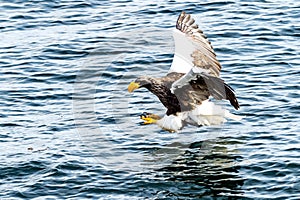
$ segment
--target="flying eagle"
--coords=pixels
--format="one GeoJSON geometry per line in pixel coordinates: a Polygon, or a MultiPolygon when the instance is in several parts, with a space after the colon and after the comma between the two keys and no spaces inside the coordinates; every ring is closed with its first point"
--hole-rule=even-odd
{"type": "Polygon", "coordinates": [[[212,97],[217,100],[227,99],[235,109],[239,109],[239,104],[232,88],[219,77],[221,66],[218,60],[211,44],[190,15],[183,12],[179,15],[175,28],[173,32],[173,37],[175,41],[175,52],[172,64],[170,69],[166,76],[159,78],[155,78],[146,76],[138,77],[135,81],[130,83],[127,91],[132,92],[138,88],[145,88],[157,96],[160,101],[167,109],[166,114],[162,117],[153,114],[145,113],[141,115],[141,119],[143,119],[145,124],[150,124],[154,123],[166,130],[172,131],[179,131],[185,124],[190,124],[198,126],[207,125],[217,125],[225,122],[227,117],[239,121],[242,117],[230,113],[219,105],[217,105],[209,98],[212,97]]]}

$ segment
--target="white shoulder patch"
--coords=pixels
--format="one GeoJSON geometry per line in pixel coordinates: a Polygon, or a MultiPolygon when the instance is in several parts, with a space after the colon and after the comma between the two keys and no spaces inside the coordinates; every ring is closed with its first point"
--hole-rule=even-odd
{"type": "Polygon", "coordinates": [[[185,85],[186,85],[192,80],[196,80],[198,75],[200,75],[204,76],[209,73],[209,71],[201,68],[193,67],[183,76],[179,79],[174,82],[171,87],[171,92],[174,93],[174,90],[183,87],[185,85]]]}

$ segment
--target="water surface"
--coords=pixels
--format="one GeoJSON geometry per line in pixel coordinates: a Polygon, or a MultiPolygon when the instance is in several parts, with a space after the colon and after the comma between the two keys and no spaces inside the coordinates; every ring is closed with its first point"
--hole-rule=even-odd
{"type": "MultiPolygon", "coordinates": [[[[1,170],[0,199],[34,199],[41,198],[70,199],[74,198],[117,199],[202,199],[224,198],[267,199],[300,199],[300,177],[299,122],[300,109],[299,76],[300,3],[296,0],[282,1],[218,1],[213,0],[184,2],[178,1],[156,1],[152,3],[144,1],[20,1],[1,1],[0,8],[0,81],[2,86],[0,90],[0,117],[1,170]],[[141,75],[161,76],[167,72],[172,61],[174,46],[171,31],[175,24],[178,14],[183,10],[192,14],[201,28],[209,38],[223,67],[221,75],[236,91],[242,108],[238,111],[230,111],[247,117],[240,123],[229,121],[218,127],[187,127],[179,134],[172,134],[161,130],[156,126],[141,126],[138,115],[145,111],[164,114],[165,110],[155,97],[144,89],[131,94],[126,93],[128,83],[141,75]]],[[[225,106],[231,109],[227,102],[225,106]]]]}

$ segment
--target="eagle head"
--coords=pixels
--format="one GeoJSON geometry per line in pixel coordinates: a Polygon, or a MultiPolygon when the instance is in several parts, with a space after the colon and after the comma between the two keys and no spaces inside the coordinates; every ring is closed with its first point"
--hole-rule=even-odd
{"type": "Polygon", "coordinates": [[[148,77],[144,76],[140,77],[138,77],[135,81],[130,83],[128,87],[128,91],[131,93],[132,92],[136,89],[143,87],[148,88],[150,87],[152,83],[152,79],[148,77]]]}

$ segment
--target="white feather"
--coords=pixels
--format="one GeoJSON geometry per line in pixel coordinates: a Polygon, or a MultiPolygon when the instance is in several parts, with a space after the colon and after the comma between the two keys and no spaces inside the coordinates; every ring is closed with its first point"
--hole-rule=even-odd
{"type": "Polygon", "coordinates": [[[196,80],[197,79],[197,75],[202,75],[202,76],[209,73],[209,71],[201,68],[195,67],[193,67],[183,76],[172,84],[171,89],[170,89],[173,94],[174,92],[174,90],[182,87],[188,83],[192,80],[196,80]]]}
{"type": "Polygon", "coordinates": [[[195,124],[200,125],[218,125],[223,123],[226,122],[225,116],[226,110],[220,106],[215,104],[212,102],[208,100],[204,100],[201,105],[197,106],[194,110],[190,111],[189,112],[189,118],[192,119],[195,124]]]}
{"type": "Polygon", "coordinates": [[[174,131],[176,132],[182,128],[183,124],[182,123],[183,119],[183,115],[184,114],[180,113],[177,116],[173,115],[165,115],[164,117],[157,121],[157,124],[162,128],[170,131],[174,131]]]}
{"type": "Polygon", "coordinates": [[[243,116],[235,115],[226,110],[225,117],[233,120],[238,121],[242,120],[245,116],[243,116]]]}
{"type": "Polygon", "coordinates": [[[201,105],[197,106],[194,110],[190,111],[191,114],[196,116],[199,115],[214,115],[225,116],[225,113],[226,111],[222,106],[214,104],[214,103],[208,100],[206,100],[202,102],[201,105]]]}
{"type": "Polygon", "coordinates": [[[157,123],[160,127],[167,130],[176,132],[180,130],[183,126],[183,122],[187,122],[189,124],[193,125],[202,126],[219,125],[227,121],[226,118],[232,119],[237,121],[241,120],[244,116],[238,116],[231,113],[220,105],[217,105],[212,102],[208,100],[204,100],[201,105],[197,106],[194,110],[178,113],[176,114],[178,115],[168,115],[170,116],[165,115],[162,119],[158,120],[157,123]]]}
{"type": "Polygon", "coordinates": [[[173,29],[173,36],[175,43],[175,52],[172,64],[170,68],[169,72],[185,73],[189,72],[192,67],[194,66],[193,62],[193,58],[191,56],[192,54],[195,50],[196,49],[193,43],[187,38],[185,34],[180,31],[176,29],[173,29]]]}

